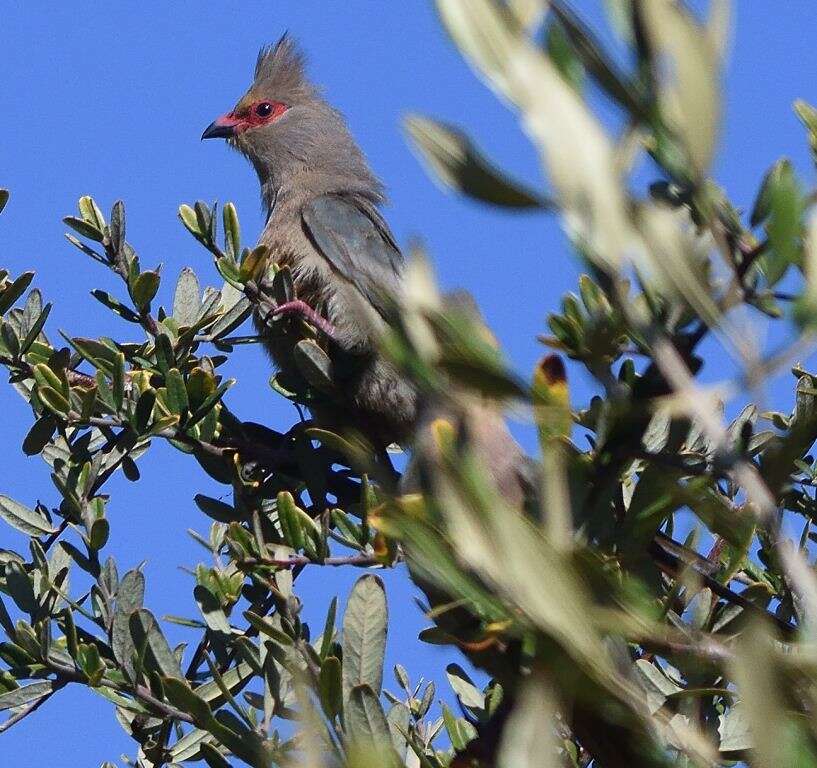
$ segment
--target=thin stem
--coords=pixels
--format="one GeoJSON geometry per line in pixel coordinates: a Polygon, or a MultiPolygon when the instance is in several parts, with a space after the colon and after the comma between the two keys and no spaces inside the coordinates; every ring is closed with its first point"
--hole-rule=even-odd
{"type": "MultiPolygon", "coordinates": [[[[183,721],[190,724],[194,724],[194,719],[188,714],[183,712],[155,697],[147,687],[140,685],[135,685],[132,692],[140,701],[152,707],[166,716],[183,721]]],[[[112,684],[109,684],[105,687],[110,687],[123,692],[130,692],[121,689],[112,684]]]]}
{"type": "MultiPolygon", "coordinates": [[[[180,441],[193,448],[213,456],[222,457],[228,449],[224,448],[199,440],[188,435],[180,429],[169,428],[155,434],[161,438],[180,441]]],[[[82,426],[92,426],[112,429],[123,428],[129,426],[120,419],[113,417],[91,417],[84,419],[76,412],[72,411],[68,413],[68,424],[82,426]]]]}
{"type": "Polygon", "coordinates": [[[250,567],[259,565],[286,568],[309,565],[319,565],[336,567],[348,565],[363,566],[384,565],[381,561],[373,555],[361,554],[350,556],[333,556],[321,559],[315,560],[303,555],[294,555],[288,558],[281,559],[261,557],[241,559],[238,565],[250,567]]]}
{"type": "MultiPolygon", "coordinates": [[[[174,718],[193,725],[194,721],[190,715],[155,697],[149,688],[136,684],[132,688],[115,683],[103,677],[99,685],[133,697],[142,703],[152,707],[164,716],[174,718]]],[[[58,675],[58,681],[62,686],[70,682],[74,682],[87,685],[88,681],[84,674],[75,668],[60,663],[49,657],[46,664],[58,675]]]]}

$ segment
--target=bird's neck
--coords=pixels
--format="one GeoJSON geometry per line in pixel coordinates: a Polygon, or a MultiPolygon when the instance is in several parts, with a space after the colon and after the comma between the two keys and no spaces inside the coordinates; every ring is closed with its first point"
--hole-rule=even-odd
{"type": "Polygon", "coordinates": [[[269,219],[274,208],[280,192],[280,183],[278,183],[271,177],[265,178],[260,178],[262,203],[269,219]]]}
{"type": "Polygon", "coordinates": [[[342,194],[359,195],[378,205],[384,201],[383,187],[367,166],[361,155],[347,155],[325,155],[317,162],[308,162],[280,151],[274,164],[265,163],[262,167],[254,163],[259,180],[263,205],[269,218],[276,205],[285,199],[304,203],[321,195],[332,194],[342,194]],[[359,157],[360,162],[354,162],[359,157]]]}

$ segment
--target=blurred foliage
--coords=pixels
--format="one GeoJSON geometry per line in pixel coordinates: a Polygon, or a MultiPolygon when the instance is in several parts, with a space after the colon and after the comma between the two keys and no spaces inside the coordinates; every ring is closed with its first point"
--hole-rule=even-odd
{"type": "MultiPolygon", "coordinates": [[[[235,347],[260,341],[238,332],[253,312],[292,349],[293,368],[270,379],[274,393],[306,408],[330,401],[335,384],[322,336],[302,318],[274,318],[274,308],[294,298],[291,275],[269,263],[265,249],[244,247],[234,206],[182,205],[183,226],[211,253],[223,287],[203,289],[192,269],[180,273],[170,309],[160,305],[161,268],[145,269],[126,235],[125,205],[117,201],[107,218],[90,196],[65,220],[72,245],[113,272],[122,288],[91,293],[132,332],[116,339],[45,335],[50,306],[32,286],[33,274],[0,274],[0,362],[33,414],[22,450],[47,462],[55,490],[33,491],[25,502],[0,495],[0,518],[29,538],[29,552],[0,549],[0,709],[9,711],[0,733],[31,714],[69,683],[107,698],[138,751],[128,764],[147,767],[185,763],[372,767],[695,766],[816,766],[817,582],[813,565],[817,376],[795,361],[812,351],[817,310],[817,232],[810,193],[788,159],[774,162],[744,214],[707,175],[717,142],[729,3],[713,0],[705,20],[673,0],[608,0],[615,53],[561,0],[436,0],[441,22],[477,74],[515,111],[540,156],[551,188],[544,193],[521,186],[480,153],[462,130],[414,115],[405,123],[411,142],[441,182],[485,204],[558,214],[585,273],[540,337],[551,350],[528,378],[511,371],[476,313],[439,296],[425,259],[414,254],[381,349],[416,386],[422,405],[408,470],[400,481],[358,437],[333,433],[304,418],[285,432],[241,420],[229,411],[226,366],[235,347]],[[197,540],[209,554],[193,573],[196,616],[156,618],[144,604],[145,578],[139,568],[121,574],[106,550],[114,506],[105,485],[117,471],[136,483],[139,459],[157,439],[167,441],[227,488],[223,497],[194,496],[211,529],[197,540]],[[423,595],[429,623],[419,642],[448,646],[458,660],[445,669],[459,711],[439,701],[435,685],[397,665],[385,687],[383,663],[389,625],[385,589],[376,571],[404,564],[423,595]],[[365,568],[342,612],[332,599],[322,627],[307,627],[295,586],[301,571],[318,567],[365,568]],[[766,381],[788,367],[793,375],[792,410],[762,412],[755,404],[766,381]],[[539,455],[525,456],[500,418],[507,405],[536,422],[539,455]],[[701,386],[695,376],[725,352],[735,361],[736,375],[716,389],[701,386]],[[586,404],[572,399],[563,358],[586,370],[598,393],[586,404]],[[769,323],[785,325],[793,341],[770,351],[755,342],[769,323]],[[161,627],[167,621],[190,628],[198,642],[171,648],[161,627]],[[617,132],[592,111],[600,96],[620,114],[617,132]],[[655,179],[645,190],[634,178],[640,161],[655,179]],[[735,397],[737,418],[724,424],[724,397],[735,397]],[[464,667],[486,672],[488,685],[476,685],[464,667]],[[709,336],[720,346],[708,356],[699,348],[709,336]]],[[[817,109],[797,101],[810,146],[817,147],[817,109]]]]}

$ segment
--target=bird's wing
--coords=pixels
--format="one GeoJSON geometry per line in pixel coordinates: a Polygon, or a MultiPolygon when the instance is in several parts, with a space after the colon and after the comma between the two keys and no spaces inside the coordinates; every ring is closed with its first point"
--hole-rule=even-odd
{"type": "Polygon", "coordinates": [[[318,197],[306,204],[302,213],[303,222],[307,233],[317,248],[337,272],[354,285],[382,316],[386,313],[385,295],[393,295],[399,291],[401,274],[403,269],[403,258],[385,221],[372,203],[358,196],[331,194],[318,197]]]}

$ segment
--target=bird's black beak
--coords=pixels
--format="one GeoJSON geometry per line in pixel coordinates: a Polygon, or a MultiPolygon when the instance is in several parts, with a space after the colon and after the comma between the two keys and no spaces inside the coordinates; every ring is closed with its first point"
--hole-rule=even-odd
{"type": "Polygon", "coordinates": [[[201,137],[201,140],[215,138],[230,138],[236,134],[236,130],[237,120],[228,115],[224,115],[213,121],[204,131],[201,137]]]}

